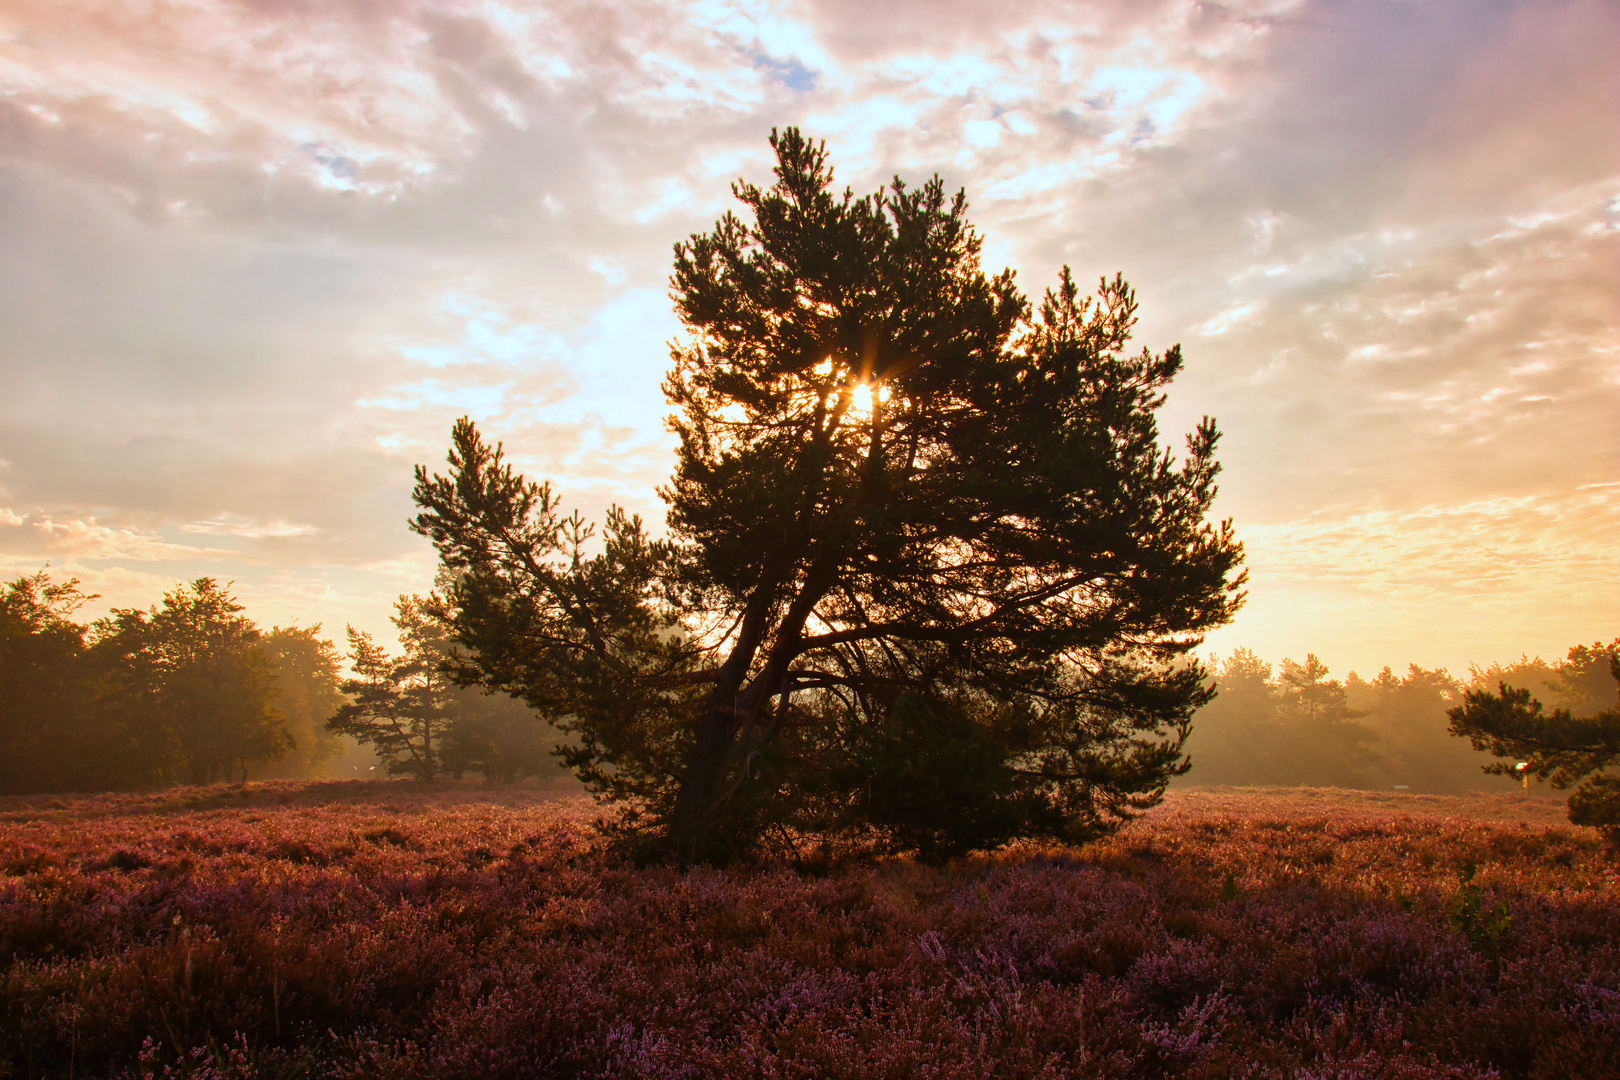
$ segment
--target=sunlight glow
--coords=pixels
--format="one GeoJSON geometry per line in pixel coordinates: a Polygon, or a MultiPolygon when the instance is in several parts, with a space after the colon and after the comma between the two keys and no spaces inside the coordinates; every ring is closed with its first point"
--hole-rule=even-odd
{"type": "Polygon", "coordinates": [[[861,418],[868,418],[872,415],[875,402],[886,402],[889,398],[889,387],[880,384],[874,389],[873,384],[862,383],[855,386],[851,392],[850,412],[855,416],[861,418]]]}
{"type": "Polygon", "coordinates": [[[868,418],[872,415],[873,403],[872,389],[870,385],[863,383],[858,385],[853,389],[850,410],[853,415],[862,418],[868,418]]]}

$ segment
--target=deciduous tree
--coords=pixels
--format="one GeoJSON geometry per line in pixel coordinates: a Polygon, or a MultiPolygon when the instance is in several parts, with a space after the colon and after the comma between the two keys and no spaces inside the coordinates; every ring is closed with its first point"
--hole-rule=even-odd
{"type": "Polygon", "coordinates": [[[325,726],[327,721],[344,702],[340,689],[342,659],[332,642],[320,637],[320,623],[309,627],[276,627],[262,636],[261,647],[269,663],[276,692],[276,707],[283,715],[294,746],[269,775],[293,778],[325,776],[328,762],[343,752],[343,740],[325,726]]]}
{"type": "Polygon", "coordinates": [[[246,781],[250,762],[276,762],[294,746],[277,705],[274,677],[261,645],[261,633],[227,589],[206,576],[164,594],[162,603],[148,610],[118,609],[92,626],[92,638],[107,680],[102,709],[132,753],[144,786],[183,780],[196,784],[231,779],[237,769],[246,781]]]}
{"type": "Polygon", "coordinates": [[[84,790],[98,786],[102,750],[90,720],[89,707],[94,695],[93,676],[85,660],[84,628],[69,617],[92,597],[80,592],[76,578],[54,583],[45,570],[9,582],[0,591],[0,698],[0,793],[14,794],[39,791],[84,790]]]}
{"type": "Polygon", "coordinates": [[[553,730],[537,720],[534,711],[525,703],[503,692],[487,692],[478,686],[454,687],[451,704],[453,715],[443,741],[443,764],[458,780],[468,771],[481,772],[486,779],[507,781],[536,776],[566,783],[570,782],[553,752],[558,743],[553,730]]]}

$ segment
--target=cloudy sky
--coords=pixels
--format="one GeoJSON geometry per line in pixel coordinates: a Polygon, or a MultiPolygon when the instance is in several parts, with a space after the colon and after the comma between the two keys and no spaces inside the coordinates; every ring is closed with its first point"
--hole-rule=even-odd
{"type": "Polygon", "coordinates": [[[109,605],[149,604],[176,579],[228,579],[260,622],[382,629],[392,597],[430,585],[432,550],[406,529],[412,464],[441,461],[451,420],[464,412],[589,513],[615,500],[661,520],[655,488],[671,462],[658,383],[677,326],[666,295],[671,243],[713,223],[735,178],[768,179],[768,129],[793,123],[826,140],[841,181],[870,190],[895,173],[966,188],[991,261],[1035,293],[1067,262],[1085,279],[1123,270],[1142,300],[1141,345],[1184,344],[1189,364],[1166,409],[1169,435],[1212,413],[1226,432],[1221,513],[1233,517],[1250,553],[1250,603],[1210,648],[1249,646],[1271,660],[1317,651],[1336,673],[1505,660],[1620,634],[1620,63],[1620,7],[1607,0],[1344,2],[805,2],[277,0],[5,0],[0,22],[0,569],[11,577],[43,566],[78,576],[109,605]]]}

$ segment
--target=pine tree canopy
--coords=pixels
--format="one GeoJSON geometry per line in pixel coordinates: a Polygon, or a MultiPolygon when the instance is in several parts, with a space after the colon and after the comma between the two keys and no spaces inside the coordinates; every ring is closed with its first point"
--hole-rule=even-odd
{"type": "Polygon", "coordinates": [[[1162,444],[1156,418],[1182,353],[1127,352],[1137,300],[1119,275],[1085,298],[1066,267],[1034,311],[1008,271],[987,277],[963,193],[948,196],[939,178],[861,196],[836,191],[824,147],[790,128],[771,138],[777,161],[773,186],[733,185],[747,219],[732,214],[675,247],[672,296],[687,330],[664,385],[680,450],[667,487],[667,538],[654,539],[639,519],[612,508],[600,537],[545,484],[527,480],[465,418],[453,428],[448,475],[417,469],[413,526],[437,545],[446,573],[442,609],[465,648],[456,677],[516,695],[571,735],[567,758],[590,788],[623,806],[619,827],[651,851],[713,862],[774,847],[851,843],[940,859],[1024,837],[1085,841],[1154,803],[1187,762],[1182,750],[1193,712],[1211,696],[1192,649],[1242,603],[1242,550],[1228,521],[1214,522],[1217,426],[1206,417],[1176,456],[1162,444]]]}
{"type": "MultiPolygon", "coordinates": [[[[1549,780],[1559,791],[1578,784],[1569,801],[1569,818],[1575,824],[1599,827],[1620,840],[1620,776],[1610,770],[1620,761],[1620,708],[1615,685],[1609,686],[1609,707],[1579,718],[1563,707],[1546,714],[1528,689],[1512,687],[1503,682],[1494,693],[1483,689],[1467,691],[1462,705],[1449,710],[1451,734],[1470,738],[1472,746],[1503,760],[1484,766],[1484,772],[1549,780]]],[[[1592,675],[1606,667],[1615,684],[1620,685],[1620,642],[1572,647],[1562,680],[1566,690],[1579,689],[1578,675],[1592,675]]]]}

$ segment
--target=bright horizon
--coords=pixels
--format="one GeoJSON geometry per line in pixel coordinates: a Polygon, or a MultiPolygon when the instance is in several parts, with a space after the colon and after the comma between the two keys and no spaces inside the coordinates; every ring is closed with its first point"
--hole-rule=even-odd
{"type": "Polygon", "coordinates": [[[1620,636],[1620,71],[1620,8],[1591,3],[916,4],[336,2],[198,0],[186,5],[19,0],[0,17],[0,571],[76,576],[108,606],[149,606],[177,582],[205,575],[227,581],[260,625],[319,622],[340,645],[345,621],[385,639],[394,596],[431,587],[433,550],[406,529],[413,464],[442,468],[451,420],[465,412],[525,470],[595,518],[613,500],[657,523],[671,456],[659,383],[678,326],[666,295],[671,246],[730,208],[732,179],[768,180],[770,128],[794,124],[827,143],[839,181],[866,193],[896,174],[965,188],[993,270],[1007,264],[1034,298],[1069,263],[1083,283],[1123,271],[1142,303],[1134,348],[1182,344],[1188,361],[1161,419],[1173,446],[1207,412],[1223,429],[1220,515],[1232,517],[1249,553],[1249,605],[1198,652],[1248,647],[1270,662],[1317,653],[1334,675],[1512,661],[1620,636]]]}

